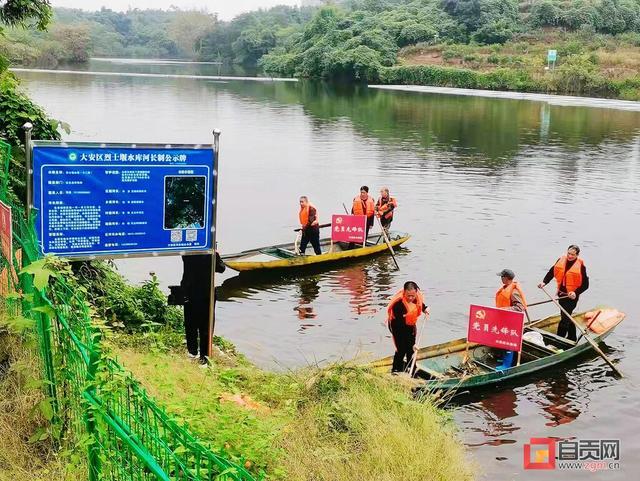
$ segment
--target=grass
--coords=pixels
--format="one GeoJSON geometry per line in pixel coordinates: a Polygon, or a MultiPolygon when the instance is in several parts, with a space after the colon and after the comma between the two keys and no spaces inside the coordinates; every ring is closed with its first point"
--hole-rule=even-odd
{"type": "Polygon", "coordinates": [[[41,368],[34,341],[28,337],[8,333],[3,330],[0,318],[0,481],[28,481],[71,480],[86,479],[86,472],[76,464],[71,462],[67,454],[60,453],[54,446],[48,434],[48,422],[39,408],[44,400],[42,384],[38,376],[41,368]],[[33,437],[44,438],[36,441],[33,437]]]}
{"type": "MultiPolygon", "coordinates": [[[[201,440],[247,468],[259,478],[270,480],[356,481],[429,480],[472,480],[474,467],[469,462],[450,416],[427,400],[419,402],[412,398],[408,387],[401,382],[354,365],[344,364],[285,373],[265,372],[254,367],[227,342],[216,337],[218,349],[211,368],[201,369],[182,353],[182,335],[168,330],[143,334],[110,334],[109,346],[122,362],[166,409],[188,425],[201,440]]],[[[52,427],[47,420],[40,365],[33,336],[6,332],[0,319],[0,481],[67,480],[86,479],[84,450],[59,450],[51,439],[52,427]]]]}
{"type": "MultiPolygon", "coordinates": [[[[502,45],[451,45],[445,44],[433,45],[419,44],[404,48],[399,55],[399,65],[409,67],[430,66],[469,70],[481,73],[497,72],[502,69],[509,69],[527,76],[530,80],[530,90],[578,94],[591,94],[616,97],[632,100],[640,98],[639,80],[640,54],[640,34],[627,33],[617,36],[603,35],[587,32],[574,33],[551,29],[547,29],[536,32],[521,35],[502,45]],[[558,60],[554,69],[547,70],[547,52],[550,48],[558,51],[558,60]]],[[[520,90],[514,86],[513,90],[520,90]]]]}
{"type": "Polygon", "coordinates": [[[350,364],[335,365],[323,369],[313,368],[287,373],[271,373],[259,370],[224,346],[226,352],[220,351],[209,369],[200,369],[177,350],[169,350],[154,342],[131,342],[134,338],[122,336],[114,347],[119,359],[166,408],[186,421],[202,440],[219,449],[254,473],[272,479],[327,481],[448,480],[463,481],[473,479],[473,471],[450,417],[431,403],[413,400],[407,388],[389,378],[350,364]]]}

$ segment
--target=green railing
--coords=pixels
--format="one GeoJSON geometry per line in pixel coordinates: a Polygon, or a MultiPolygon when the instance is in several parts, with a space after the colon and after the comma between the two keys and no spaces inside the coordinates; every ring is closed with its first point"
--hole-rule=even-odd
{"type": "MultiPolygon", "coordinates": [[[[58,430],[57,439],[83,447],[86,451],[90,480],[190,480],[252,480],[250,473],[199,442],[186,426],[181,425],[152,399],[134,378],[102,350],[100,321],[92,318],[90,306],[82,289],[64,276],[51,276],[45,289],[36,289],[32,275],[19,273],[21,268],[42,259],[32,221],[27,223],[21,207],[13,205],[13,259],[7,259],[0,253],[0,276],[4,293],[13,292],[11,296],[5,296],[5,306],[17,313],[36,322],[47,396],[52,406],[54,424],[58,430]]],[[[9,205],[7,184],[10,149],[4,142],[0,142],[2,177],[0,185],[0,200],[9,205]]]]}

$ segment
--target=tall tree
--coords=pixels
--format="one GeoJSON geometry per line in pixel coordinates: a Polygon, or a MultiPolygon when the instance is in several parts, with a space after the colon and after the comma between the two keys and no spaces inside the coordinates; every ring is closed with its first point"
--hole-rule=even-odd
{"type": "MultiPolygon", "coordinates": [[[[34,26],[40,30],[45,30],[52,16],[52,9],[49,0],[5,0],[0,2],[0,24],[11,26],[34,26]]],[[[0,25],[0,32],[3,27],[0,25]]]]}

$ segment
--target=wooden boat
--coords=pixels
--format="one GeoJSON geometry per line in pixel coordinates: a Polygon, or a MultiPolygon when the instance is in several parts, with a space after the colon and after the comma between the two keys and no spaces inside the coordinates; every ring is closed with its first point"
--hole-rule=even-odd
{"type": "MultiPolygon", "coordinates": [[[[432,390],[467,389],[497,384],[551,367],[593,350],[590,344],[584,338],[575,343],[567,339],[559,337],[555,334],[560,319],[559,315],[541,319],[532,323],[530,327],[525,327],[525,332],[537,332],[541,334],[546,347],[524,339],[520,364],[504,370],[496,369],[499,363],[497,358],[500,351],[473,343],[468,346],[469,362],[464,362],[467,343],[466,337],[440,344],[425,347],[417,350],[416,373],[414,381],[419,389],[432,390]]],[[[598,334],[590,332],[590,337],[597,343],[602,342],[624,318],[624,314],[616,311],[620,317],[603,332],[598,334]]],[[[391,372],[393,356],[376,361],[371,365],[378,372],[391,372]]],[[[576,321],[585,326],[584,312],[573,316],[576,321]]]]}
{"type": "MultiPolygon", "coordinates": [[[[236,254],[223,255],[222,259],[228,267],[241,272],[269,269],[281,269],[301,267],[347,260],[388,252],[388,248],[380,232],[369,235],[365,246],[350,248],[348,243],[336,243],[332,246],[330,238],[321,239],[322,254],[314,256],[312,246],[307,246],[307,251],[312,253],[308,255],[299,255],[295,253],[296,248],[294,243],[271,246],[244,251],[236,254]]],[[[390,231],[389,237],[392,247],[398,247],[407,241],[411,237],[406,233],[390,231]]]]}

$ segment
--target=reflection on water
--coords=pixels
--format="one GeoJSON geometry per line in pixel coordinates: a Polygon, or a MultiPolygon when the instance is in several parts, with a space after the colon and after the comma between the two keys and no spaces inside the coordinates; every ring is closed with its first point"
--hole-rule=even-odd
{"type": "MultiPolygon", "coordinates": [[[[290,318],[296,318],[299,322],[299,333],[322,325],[309,321],[318,319],[320,312],[322,318],[326,317],[336,299],[341,299],[337,304],[349,307],[348,320],[357,321],[365,315],[367,320],[373,320],[379,312],[383,318],[386,301],[395,293],[391,291],[392,279],[389,273],[392,269],[390,258],[384,256],[348,264],[343,268],[326,271],[326,267],[312,267],[292,273],[245,274],[228,278],[217,288],[218,302],[258,301],[264,298],[266,293],[271,294],[281,307],[290,304],[290,318]]],[[[401,259],[408,252],[400,250],[397,254],[401,259]]],[[[339,309],[334,311],[334,315],[341,316],[339,309]]]]}
{"type": "Polygon", "coordinates": [[[261,76],[262,72],[255,68],[248,68],[235,64],[220,64],[212,62],[196,62],[158,59],[150,60],[109,58],[91,58],[88,63],[80,64],[75,63],[67,64],[62,63],[58,66],[58,70],[72,70],[98,72],[110,72],[117,71],[131,73],[158,74],[199,75],[214,76],[261,76]]]}
{"type": "MultiPolygon", "coordinates": [[[[640,249],[640,113],[607,109],[557,106],[536,102],[381,91],[357,87],[332,87],[321,83],[217,82],[182,79],[109,77],[21,73],[26,88],[53,116],[72,124],[71,140],[197,143],[210,141],[212,127],[222,128],[218,220],[218,245],[223,254],[294,240],[299,195],[308,194],[325,222],[366,183],[375,191],[386,184],[399,202],[393,226],[413,236],[398,254],[399,272],[388,255],[322,270],[254,277],[227,272],[221,278],[216,328],[252,360],[263,366],[282,368],[362,356],[390,355],[393,349],[384,321],[386,302],[407,279],[415,280],[422,287],[432,311],[423,340],[426,345],[464,336],[469,303],[491,303],[499,282],[494,273],[506,267],[514,269],[531,303],[540,300],[535,287],[551,264],[571,242],[579,244],[592,279],[590,289],[581,297],[579,310],[603,303],[623,309],[629,317],[608,340],[626,378],[618,381],[610,377],[605,364],[598,359],[554,367],[523,382],[482,393],[453,411],[465,438],[489,479],[528,479],[522,468],[522,445],[532,437],[621,438],[623,454],[640,451],[640,439],[632,422],[640,413],[636,368],[640,363],[637,284],[640,249]]],[[[119,261],[122,272],[136,282],[155,270],[165,287],[180,280],[182,266],[178,258],[119,261]]],[[[167,73],[208,73],[217,66],[154,65],[134,64],[116,68],[167,73]]],[[[623,469],[638,469],[640,461],[628,455],[623,469]]],[[[531,311],[534,318],[554,310],[546,305],[531,311]]]]}

